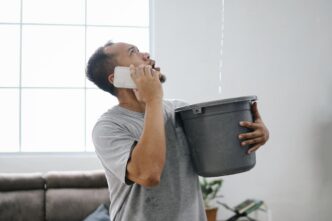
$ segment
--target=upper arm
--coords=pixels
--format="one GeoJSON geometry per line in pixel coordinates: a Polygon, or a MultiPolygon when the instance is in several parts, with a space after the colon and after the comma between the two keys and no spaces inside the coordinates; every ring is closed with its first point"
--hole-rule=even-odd
{"type": "Polygon", "coordinates": [[[131,154],[134,147],[137,141],[128,131],[115,124],[97,124],[93,131],[93,140],[98,157],[105,168],[119,179],[122,183],[129,184],[128,180],[126,179],[127,171],[127,165],[130,160],[131,154]]]}

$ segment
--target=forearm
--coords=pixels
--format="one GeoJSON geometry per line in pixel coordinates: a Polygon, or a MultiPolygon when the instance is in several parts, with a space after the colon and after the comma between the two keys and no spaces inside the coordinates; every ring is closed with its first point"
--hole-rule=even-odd
{"type": "Polygon", "coordinates": [[[142,148],[141,147],[142,152],[142,156],[146,157],[146,163],[153,164],[148,166],[154,165],[162,169],[164,165],[166,149],[165,138],[165,132],[164,119],[163,112],[162,101],[157,101],[146,104],[145,121],[143,130],[141,138],[141,142],[142,148]]]}

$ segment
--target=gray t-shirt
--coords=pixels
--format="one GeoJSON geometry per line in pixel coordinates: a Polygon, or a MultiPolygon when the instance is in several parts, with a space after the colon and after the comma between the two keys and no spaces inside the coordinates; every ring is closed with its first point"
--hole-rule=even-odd
{"type": "Polygon", "coordinates": [[[187,142],[184,135],[182,128],[175,125],[174,109],[178,107],[186,105],[184,102],[173,100],[165,100],[163,103],[166,138],[166,159],[164,169],[161,176],[160,184],[155,187],[147,188],[135,183],[131,183],[126,178],[126,166],[132,150],[136,142],[138,142],[141,135],[144,124],[144,113],[135,112],[118,106],[116,106],[109,110],[100,117],[93,130],[93,140],[98,158],[99,158],[105,170],[110,194],[110,215],[111,221],[205,221],[206,217],[198,177],[194,172],[192,166],[187,142]]]}

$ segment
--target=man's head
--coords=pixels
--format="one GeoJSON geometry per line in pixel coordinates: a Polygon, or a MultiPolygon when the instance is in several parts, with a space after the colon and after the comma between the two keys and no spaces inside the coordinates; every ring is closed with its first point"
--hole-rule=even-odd
{"type": "Polygon", "coordinates": [[[155,67],[155,61],[151,59],[149,54],[140,52],[136,46],[126,43],[121,42],[117,43],[108,42],[103,46],[97,49],[94,53],[90,58],[87,65],[86,72],[88,79],[95,83],[98,87],[116,96],[116,89],[113,84],[114,74],[114,70],[116,66],[124,66],[129,67],[131,63],[135,66],[139,66],[141,64],[151,65],[153,69],[159,70],[159,68],[155,67]]]}

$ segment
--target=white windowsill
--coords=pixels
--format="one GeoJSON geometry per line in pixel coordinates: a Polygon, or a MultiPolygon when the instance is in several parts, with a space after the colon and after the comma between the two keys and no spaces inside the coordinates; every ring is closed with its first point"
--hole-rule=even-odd
{"type": "Polygon", "coordinates": [[[0,158],[11,158],[16,157],[14,158],[25,157],[67,157],[94,157],[96,156],[95,152],[9,152],[7,153],[0,153],[0,158]]]}

